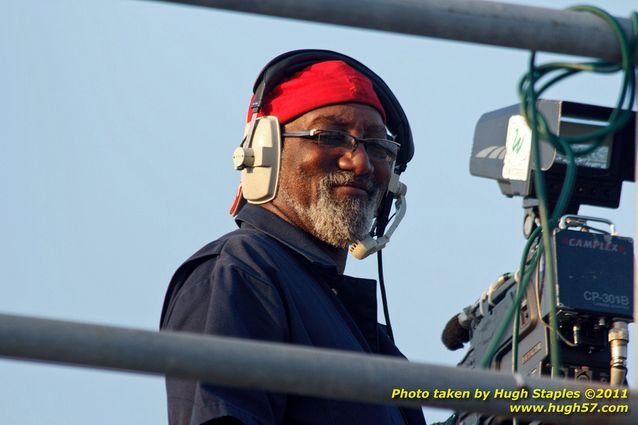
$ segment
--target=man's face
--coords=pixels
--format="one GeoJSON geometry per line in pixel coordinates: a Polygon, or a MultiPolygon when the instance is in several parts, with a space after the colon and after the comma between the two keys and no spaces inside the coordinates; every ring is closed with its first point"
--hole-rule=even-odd
{"type": "MultiPolygon", "coordinates": [[[[381,198],[387,187],[391,172],[391,163],[369,157],[362,142],[354,152],[336,152],[332,149],[320,146],[315,141],[294,137],[286,137],[283,144],[282,161],[277,196],[271,203],[287,220],[321,240],[333,246],[345,248],[349,244],[364,237],[369,231],[381,198]]],[[[288,132],[314,129],[343,131],[360,138],[385,138],[385,126],[379,112],[370,106],[355,103],[327,106],[311,111],[286,124],[284,131],[288,132]]]]}

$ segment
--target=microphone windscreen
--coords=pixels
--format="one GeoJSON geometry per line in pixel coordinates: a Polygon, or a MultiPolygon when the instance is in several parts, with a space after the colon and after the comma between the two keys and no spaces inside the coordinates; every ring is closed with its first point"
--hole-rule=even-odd
{"type": "Polygon", "coordinates": [[[453,351],[462,348],[464,343],[469,341],[470,337],[469,330],[462,326],[459,321],[458,315],[455,315],[449,320],[444,329],[441,337],[442,341],[446,348],[453,351]]]}

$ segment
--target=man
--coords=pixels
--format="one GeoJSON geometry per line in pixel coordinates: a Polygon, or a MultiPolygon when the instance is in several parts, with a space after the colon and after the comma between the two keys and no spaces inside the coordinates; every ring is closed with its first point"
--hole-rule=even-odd
{"type": "MultiPolygon", "coordinates": [[[[236,218],[240,228],[203,248],[178,269],[170,284],[162,316],[162,329],[196,332],[359,352],[401,356],[382,326],[377,323],[376,282],[343,275],[349,245],[367,236],[390,182],[400,146],[387,135],[386,111],[369,77],[356,69],[358,62],[333,52],[301,51],[319,55],[308,66],[279,61],[277,66],[290,69],[263,94],[255,94],[249,114],[246,138],[237,165],[250,175],[257,174],[256,156],[246,160],[255,150],[247,148],[263,124],[276,123],[266,138],[282,144],[280,167],[274,159],[264,167],[276,187],[259,205],[249,203],[241,208],[236,218]]],[[[424,424],[421,411],[393,407],[212,386],[197,382],[168,378],[167,383],[169,419],[171,425],[198,424],[424,424]]],[[[245,180],[244,185],[264,184],[245,180]]]]}

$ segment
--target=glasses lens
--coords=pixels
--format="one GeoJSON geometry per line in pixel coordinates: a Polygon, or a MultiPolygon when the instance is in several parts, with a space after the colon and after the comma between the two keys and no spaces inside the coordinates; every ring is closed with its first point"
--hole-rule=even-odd
{"type": "Polygon", "coordinates": [[[358,140],[364,144],[367,154],[372,158],[376,160],[381,160],[391,162],[397,158],[398,146],[390,140],[381,138],[357,139],[347,133],[338,131],[321,131],[316,134],[318,143],[325,148],[337,149],[341,151],[352,150],[356,147],[358,140]]]}
{"type": "Polygon", "coordinates": [[[388,161],[389,162],[393,161],[397,158],[398,147],[389,141],[382,139],[365,139],[365,144],[366,150],[369,156],[375,159],[388,161]]]}
{"type": "Polygon", "coordinates": [[[355,140],[349,134],[335,131],[323,131],[318,134],[318,140],[320,144],[326,147],[352,149],[353,144],[355,140]]]}

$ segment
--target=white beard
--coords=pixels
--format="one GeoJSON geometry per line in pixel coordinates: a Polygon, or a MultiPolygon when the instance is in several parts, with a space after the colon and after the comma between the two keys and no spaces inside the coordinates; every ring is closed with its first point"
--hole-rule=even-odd
{"type": "Polygon", "coordinates": [[[317,185],[317,200],[307,207],[302,205],[285,191],[281,194],[285,201],[291,206],[298,216],[307,224],[310,231],[315,237],[330,245],[341,248],[345,248],[350,244],[364,238],[370,230],[382,195],[378,188],[369,187],[375,191],[367,199],[359,197],[349,197],[343,201],[338,201],[334,196],[333,190],[336,185],[342,185],[355,180],[354,175],[350,172],[334,172],[322,178],[317,185]]]}

